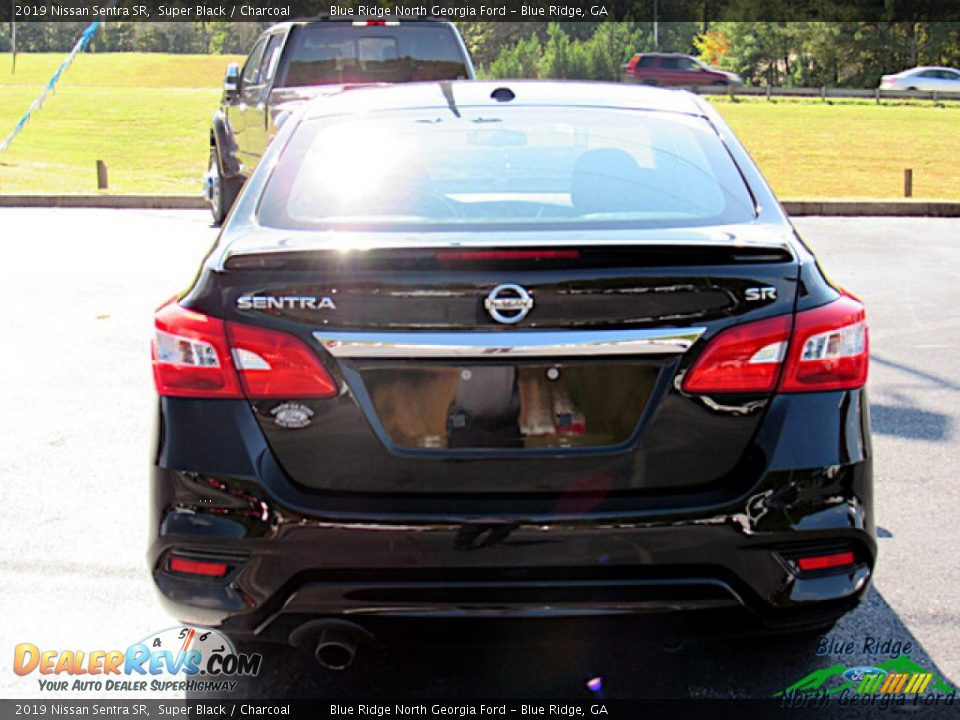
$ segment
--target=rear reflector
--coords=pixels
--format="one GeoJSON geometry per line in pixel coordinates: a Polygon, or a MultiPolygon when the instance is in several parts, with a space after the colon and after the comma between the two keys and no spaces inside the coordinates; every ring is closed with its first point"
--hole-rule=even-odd
{"type": "Polygon", "coordinates": [[[848,566],[853,565],[855,560],[853,552],[849,551],[844,552],[822,555],[803,557],[798,558],[796,562],[799,569],[804,572],[822,570],[848,566]]]}
{"type": "Polygon", "coordinates": [[[791,329],[791,317],[786,315],[736,326],[723,331],[710,340],[685,377],[682,386],[684,391],[693,394],[771,392],[779,385],[780,392],[811,392],[859,388],[866,384],[869,350],[864,306],[852,296],[844,295],[827,305],[798,313],[791,329]]]}
{"type": "Polygon", "coordinates": [[[305,342],[290,334],[238,323],[228,322],[186,309],[173,300],[159,309],[155,316],[156,336],[152,344],[154,378],[158,395],[175,397],[278,399],[328,398],[337,394],[336,383],[323,366],[316,354],[305,342]]]}
{"type": "Polygon", "coordinates": [[[227,573],[228,567],[225,563],[197,560],[189,559],[175,556],[170,558],[169,565],[169,570],[174,573],[194,575],[210,577],[224,577],[227,573]]]}

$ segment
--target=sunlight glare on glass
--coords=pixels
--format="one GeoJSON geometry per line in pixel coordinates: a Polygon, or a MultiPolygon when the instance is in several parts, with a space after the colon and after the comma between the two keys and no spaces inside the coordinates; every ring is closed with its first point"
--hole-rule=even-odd
{"type": "Polygon", "coordinates": [[[366,124],[347,125],[339,124],[324,131],[311,149],[311,154],[316,157],[306,165],[317,170],[315,180],[318,190],[336,202],[349,203],[368,198],[376,198],[389,189],[388,184],[400,174],[411,156],[410,139],[406,138],[404,143],[385,133],[382,126],[375,129],[366,124]]]}

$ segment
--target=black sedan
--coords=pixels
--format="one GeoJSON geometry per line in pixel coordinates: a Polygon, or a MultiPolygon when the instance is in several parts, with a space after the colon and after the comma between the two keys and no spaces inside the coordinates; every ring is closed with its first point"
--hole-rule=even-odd
{"type": "Polygon", "coordinates": [[[761,632],[815,632],[829,626],[863,598],[877,558],[867,398],[868,337],[863,304],[827,280],[740,143],[710,105],[685,92],[594,83],[442,82],[352,89],[306,106],[284,126],[251,177],[191,288],[156,311],[153,357],[159,416],[153,467],[152,573],[169,610],[183,621],[215,626],[235,637],[311,646],[326,667],[345,667],[359,643],[389,624],[449,617],[512,619],[645,616],[670,620],[734,615],[761,632]]]}

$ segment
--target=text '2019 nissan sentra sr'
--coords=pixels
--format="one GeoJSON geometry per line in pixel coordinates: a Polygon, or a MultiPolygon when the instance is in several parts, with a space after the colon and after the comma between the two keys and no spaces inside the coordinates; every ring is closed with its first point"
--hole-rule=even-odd
{"type": "Polygon", "coordinates": [[[349,90],[309,105],[286,123],[251,177],[191,288],[158,309],[152,357],[160,414],[153,466],[152,572],[166,605],[180,620],[219,627],[237,637],[303,644],[331,629],[354,639],[399,618],[640,616],[677,619],[724,611],[743,616],[763,631],[809,631],[824,628],[856,605],[867,589],[876,557],[867,399],[868,338],[863,304],[827,281],[741,145],[710,105],[685,92],[590,83],[445,82],[349,90]]]}

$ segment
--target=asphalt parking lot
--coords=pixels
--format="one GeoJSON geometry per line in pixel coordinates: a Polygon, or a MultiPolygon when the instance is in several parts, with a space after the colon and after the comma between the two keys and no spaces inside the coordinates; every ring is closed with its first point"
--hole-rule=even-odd
{"type": "MultiPolygon", "coordinates": [[[[869,309],[872,353],[871,379],[880,558],[869,600],[830,633],[831,644],[852,641],[855,653],[817,655],[817,647],[748,640],[693,643],[671,653],[636,636],[602,637],[587,626],[539,627],[532,643],[504,632],[482,647],[465,646],[430,632],[420,641],[363,658],[347,672],[333,676],[289,650],[268,652],[261,675],[240,685],[235,697],[318,696],[408,698],[588,698],[587,679],[603,677],[605,697],[767,697],[813,671],[838,663],[872,665],[888,656],[862,651],[868,639],[911,645],[910,658],[954,687],[960,680],[960,556],[960,492],[955,469],[960,466],[960,220],[800,218],[796,224],[834,279],[862,298],[869,309]]],[[[5,407],[0,415],[0,477],[6,494],[0,545],[0,697],[41,697],[36,675],[21,678],[12,672],[13,647],[25,641],[48,649],[120,649],[176,622],[157,603],[144,559],[147,540],[147,472],[154,401],[148,347],[153,309],[188,284],[215,235],[204,212],[4,209],[0,211],[3,286],[8,307],[0,327],[0,369],[5,407]]]]}

